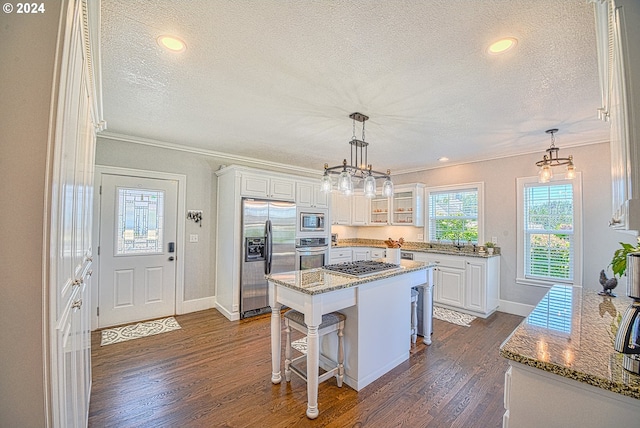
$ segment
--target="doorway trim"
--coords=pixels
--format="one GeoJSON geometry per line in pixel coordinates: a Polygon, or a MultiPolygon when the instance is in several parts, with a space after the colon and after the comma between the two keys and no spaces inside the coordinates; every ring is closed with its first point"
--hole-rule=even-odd
{"type": "MultiPolygon", "coordinates": [[[[156,171],[99,165],[95,165],[93,209],[92,240],[93,253],[97,255],[100,241],[99,233],[101,220],[100,215],[101,209],[100,184],[104,174],[156,179],[175,180],[178,184],[176,238],[178,246],[178,255],[176,259],[175,298],[175,314],[184,314],[184,258],[186,246],[185,235],[186,191],[186,175],[156,171]]],[[[98,318],[97,313],[100,270],[100,259],[99,255],[95,261],[92,277],[91,304],[91,331],[98,329],[98,318]]]]}

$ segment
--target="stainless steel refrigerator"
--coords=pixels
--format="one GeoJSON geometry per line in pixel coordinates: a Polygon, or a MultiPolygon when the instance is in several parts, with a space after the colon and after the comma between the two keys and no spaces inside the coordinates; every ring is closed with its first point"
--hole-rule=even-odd
{"type": "Polygon", "coordinates": [[[242,318],[262,313],[268,311],[268,282],[264,279],[265,274],[291,271],[295,270],[296,207],[293,202],[250,199],[242,199],[242,260],[240,298],[240,312],[242,318]]]}

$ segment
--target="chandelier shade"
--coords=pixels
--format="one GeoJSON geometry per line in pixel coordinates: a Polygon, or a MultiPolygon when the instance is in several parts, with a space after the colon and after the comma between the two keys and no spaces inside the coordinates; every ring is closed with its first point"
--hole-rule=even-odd
{"type": "Polygon", "coordinates": [[[546,149],[546,153],[540,161],[536,162],[536,166],[540,168],[538,174],[538,181],[541,183],[548,183],[554,176],[553,171],[553,167],[567,165],[564,179],[574,179],[576,175],[575,166],[573,162],[573,156],[571,155],[565,158],[559,156],[559,148],[555,146],[555,136],[554,134],[558,132],[558,129],[550,129],[545,131],[546,133],[551,135],[551,143],[550,148],[546,149]]]}
{"type": "Polygon", "coordinates": [[[349,115],[353,122],[353,134],[352,138],[349,142],[350,148],[350,163],[345,158],[341,165],[330,167],[326,162],[324,165],[324,172],[321,182],[321,190],[324,192],[330,192],[333,188],[334,183],[330,175],[337,175],[336,189],[344,195],[351,195],[354,190],[354,183],[358,185],[362,184],[363,193],[365,197],[371,198],[375,197],[377,190],[376,179],[384,180],[382,187],[382,195],[389,197],[393,195],[393,185],[390,174],[390,169],[385,174],[372,169],[372,165],[368,163],[368,144],[365,140],[365,123],[370,117],[360,113],[356,112],[349,115]],[[355,134],[356,121],[362,122],[362,139],[358,139],[355,134]]]}

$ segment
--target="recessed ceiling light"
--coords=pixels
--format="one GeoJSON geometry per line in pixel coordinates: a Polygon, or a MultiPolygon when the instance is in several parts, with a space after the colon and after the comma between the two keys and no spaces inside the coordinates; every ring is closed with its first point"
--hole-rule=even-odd
{"type": "Polygon", "coordinates": [[[510,38],[504,38],[497,41],[491,44],[487,50],[488,53],[492,55],[502,54],[510,50],[517,45],[517,39],[509,37],[510,38]]]}
{"type": "Polygon", "coordinates": [[[441,157],[437,160],[440,162],[444,162],[449,161],[449,158],[447,157],[441,157]]]}
{"type": "Polygon", "coordinates": [[[164,35],[160,35],[157,39],[158,44],[162,47],[174,52],[182,52],[186,50],[186,43],[176,37],[172,36],[164,35]]]}

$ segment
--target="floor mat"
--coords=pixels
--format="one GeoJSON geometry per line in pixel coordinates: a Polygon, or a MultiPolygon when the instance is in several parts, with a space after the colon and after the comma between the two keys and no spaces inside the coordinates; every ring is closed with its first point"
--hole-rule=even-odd
{"type": "Polygon", "coordinates": [[[106,329],[102,331],[102,335],[101,346],[112,344],[158,334],[179,329],[181,329],[181,327],[173,316],[167,318],[144,322],[115,328],[106,329]]]}
{"type": "Polygon", "coordinates": [[[471,325],[469,325],[476,317],[471,315],[440,307],[434,305],[433,310],[433,317],[436,319],[467,327],[471,325]]]}

